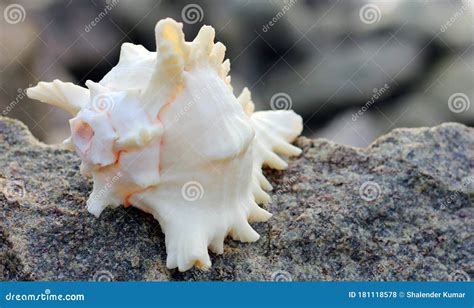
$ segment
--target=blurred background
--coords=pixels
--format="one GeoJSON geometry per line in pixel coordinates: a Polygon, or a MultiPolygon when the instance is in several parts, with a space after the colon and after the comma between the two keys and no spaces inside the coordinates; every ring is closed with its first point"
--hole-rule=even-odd
{"type": "Polygon", "coordinates": [[[154,27],[159,18],[171,17],[183,23],[186,39],[192,40],[202,25],[212,25],[216,30],[216,39],[227,45],[227,56],[231,62],[232,82],[236,96],[246,86],[250,89],[257,109],[293,109],[304,117],[306,136],[327,138],[340,143],[361,147],[369,145],[375,138],[397,127],[431,126],[452,120],[474,126],[474,6],[472,0],[417,0],[355,1],[346,0],[228,1],[84,0],[0,0],[0,115],[21,119],[39,139],[47,143],[57,143],[69,135],[68,115],[59,109],[29,100],[25,95],[26,88],[40,81],[64,80],[83,85],[87,79],[98,81],[117,63],[121,44],[126,41],[144,45],[148,50],[155,50],[154,27]]]}

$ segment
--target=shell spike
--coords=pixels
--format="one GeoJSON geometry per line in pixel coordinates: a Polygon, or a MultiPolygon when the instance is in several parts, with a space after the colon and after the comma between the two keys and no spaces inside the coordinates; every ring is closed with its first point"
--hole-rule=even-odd
{"type": "Polygon", "coordinates": [[[260,236],[250,225],[247,221],[248,220],[243,220],[235,225],[233,230],[231,230],[230,234],[233,239],[236,240],[243,242],[253,242],[257,241],[260,237],[260,236]]]}
{"type": "Polygon", "coordinates": [[[187,231],[181,235],[183,236],[173,239],[178,242],[176,254],[174,254],[176,260],[166,260],[170,262],[169,263],[177,265],[179,271],[183,272],[195,266],[200,269],[206,270],[212,265],[208,251],[208,246],[207,242],[203,236],[199,232],[193,234],[193,238],[186,236],[187,231]]]}
{"type": "Polygon", "coordinates": [[[184,34],[182,30],[182,23],[179,23],[169,18],[158,22],[155,28],[155,36],[158,55],[157,56],[157,61],[155,71],[170,73],[181,73],[187,60],[188,49],[184,38],[184,34]]]}
{"type": "Polygon", "coordinates": [[[270,195],[266,193],[263,189],[261,189],[259,185],[258,185],[254,187],[254,191],[253,192],[256,203],[261,204],[268,204],[271,199],[270,195]]]}
{"type": "Polygon", "coordinates": [[[264,222],[271,218],[272,216],[272,214],[260,207],[255,203],[252,203],[251,207],[251,211],[249,217],[249,221],[252,222],[264,222]]]}
{"type": "Polygon", "coordinates": [[[94,187],[92,192],[90,196],[87,201],[87,207],[88,211],[96,217],[99,217],[103,210],[108,206],[107,193],[104,194],[104,189],[103,184],[98,178],[97,180],[94,184],[94,187]]]}
{"type": "Polygon", "coordinates": [[[89,100],[89,90],[71,83],[65,83],[59,80],[55,80],[52,82],[40,82],[34,87],[27,89],[27,95],[29,98],[38,100],[42,102],[56,106],[68,112],[73,115],[75,115],[86,105],[89,100]]]}
{"type": "Polygon", "coordinates": [[[209,61],[212,67],[217,70],[218,72],[224,60],[226,48],[221,42],[217,42],[212,48],[211,54],[209,58],[209,61]]]}
{"type": "Polygon", "coordinates": [[[230,71],[230,60],[228,59],[226,59],[222,64],[219,70],[219,74],[221,77],[222,78],[226,78],[228,74],[230,71]]]}
{"type": "Polygon", "coordinates": [[[86,85],[90,91],[90,97],[92,98],[100,94],[104,93],[109,92],[108,88],[107,88],[103,86],[99,83],[94,82],[90,80],[87,80],[85,84],[87,84],[86,85]]]}
{"type": "Polygon", "coordinates": [[[209,249],[216,254],[223,254],[224,252],[224,244],[225,236],[223,235],[215,238],[211,241],[209,245],[209,249]]]}
{"type": "Polygon", "coordinates": [[[122,44],[119,59],[119,64],[132,64],[135,59],[139,58],[148,54],[148,50],[141,45],[136,45],[131,43],[127,43],[127,42],[122,44]]]}
{"type": "Polygon", "coordinates": [[[182,31],[182,24],[168,18],[158,22],[155,28],[155,34],[157,49],[157,56],[154,71],[148,84],[144,91],[143,98],[147,110],[149,110],[152,116],[156,116],[163,105],[167,103],[169,98],[174,94],[176,90],[182,82],[184,69],[188,56],[188,47],[184,39],[184,35],[182,31]]]}
{"type": "Polygon", "coordinates": [[[208,60],[211,54],[211,52],[214,46],[215,30],[210,26],[203,26],[200,30],[195,38],[191,44],[191,58],[192,56],[191,62],[194,64],[198,63],[204,60],[208,60]]]}
{"type": "Polygon", "coordinates": [[[246,86],[242,91],[238,98],[237,98],[244,111],[247,115],[251,115],[254,111],[255,110],[255,106],[252,101],[251,97],[251,93],[246,86]]]}

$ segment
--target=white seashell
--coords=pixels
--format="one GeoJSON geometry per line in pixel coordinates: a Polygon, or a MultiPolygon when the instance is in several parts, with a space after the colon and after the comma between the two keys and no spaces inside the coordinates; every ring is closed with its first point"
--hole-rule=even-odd
{"type": "Polygon", "coordinates": [[[185,42],[181,24],[169,18],[159,21],[155,29],[157,52],[149,52],[143,46],[126,43],[122,45],[119,63],[98,83],[86,81],[87,89],[57,80],[48,83],[42,82],[27,91],[28,97],[60,107],[75,116],[70,122],[72,135],[65,143],[73,146],[82,160],[81,170],[84,175],[92,176],[94,183],[93,191],[87,202],[88,211],[97,216],[108,206],[131,205],[151,214],[158,220],[166,237],[167,267],[185,271],[194,266],[207,268],[211,265],[208,249],[222,255],[224,239],[229,235],[237,241],[252,242],[260,238],[249,222],[268,220],[272,215],[256,204],[268,202],[270,197],[265,191],[272,188],[262,173],[262,165],[284,170],[288,164],[275,153],[285,156],[299,155],[302,150],[290,144],[302,131],[302,118],[292,111],[270,111],[256,112],[247,89],[237,98],[233,95],[229,77],[230,61],[224,61],[225,46],[221,43],[214,43],[214,28],[203,26],[193,42],[185,42]]]}

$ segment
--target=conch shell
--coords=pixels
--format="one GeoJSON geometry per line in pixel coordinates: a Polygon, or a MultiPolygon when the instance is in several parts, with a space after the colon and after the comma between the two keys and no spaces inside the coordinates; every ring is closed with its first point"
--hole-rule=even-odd
{"type": "Polygon", "coordinates": [[[248,223],[267,221],[272,215],[257,205],[267,203],[271,197],[264,191],[272,188],[262,173],[262,164],[277,169],[285,169],[288,164],[275,153],[287,156],[299,155],[302,150],[290,144],[302,131],[302,118],[292,111],[283,110],[255,112],[249,91],[245,88],[239,98],[234,96],[228,75],[230,68],[229,60],[224,61],[225,46],[220,42],[214,43],[214,28],[204,25],[192,42],[185,42],[181,24],[169,18],[158,22],[155,29],[157,52],[150,52],[140,45],[123,43],[119,63],[98,83],[86,81],[87,89],[57,80],[48,83],[42,82],[27,91],[29,97],[64,109],[75,117],[70,120],[71,136],[64,142],[75,149],[82,160],[81,173],[92,177],[94,182],[93,190],[87,202],[88,211],[98,217],[107,206],[132,205],[151,214],[158,220],[166,238],[167,267],[185,271],[195,266],[205,269],[211,265],[208,249],[222,255],[224,239],[229,235],[235,240],[254,243],[260,236],[248,223]]]}

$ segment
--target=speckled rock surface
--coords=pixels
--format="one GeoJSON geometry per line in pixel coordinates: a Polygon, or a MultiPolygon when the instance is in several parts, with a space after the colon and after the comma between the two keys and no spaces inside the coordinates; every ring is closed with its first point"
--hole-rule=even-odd
{"type": "Polygon", "coordinates": [[[157,222],[151,216],[133,208],[107,209],[98,220],[86,211],[85,203],[92,186],[91,182],[79,174],[79,158],[72,152],[36,142],[22,123],[0,117],[0,280],[326,280],[466,280],[474,278],[474,129],[457,124],[445,124],[434,128],[400,129],[380,138],[367,149],[353,149],[322,140],[297,139],[297,144],[305,150],[300,157],[291,160],[287,172],[265,171],[274,186],[273,198],[268,207],[275,216],[267,223],[253,224],[262,237],[257,243],[243,244],[227,239],[223,256],[210,255],[214,266],[208,271],[192,270],[185,273],[166,269],[164,237],[157,222]]]}

